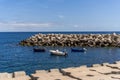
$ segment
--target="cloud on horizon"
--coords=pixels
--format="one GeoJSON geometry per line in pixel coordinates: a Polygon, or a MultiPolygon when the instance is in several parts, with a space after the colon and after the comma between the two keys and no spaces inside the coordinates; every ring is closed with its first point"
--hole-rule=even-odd
{"type": "Polygon", "coordinates": [[[56,24],[54,23],[31,23],[19,22],[0,22],[0,26],[4,26],[3,27],[7,26],[10,27],[8,26],[17,27],[50,27],[56,24]]]}
{"type": "Polygon", "coordinates": [[[43,23],[39,23],[27,22],[0,22],[0,31],[30,31],[34,30],[32,31],[44,30],[42,29],[47,30],[49,28],[54,27],[58,24],[50,22],[43,23]]]}
{"type": "MultiPolygon", "coordinates": [[[[60,22],[14,22],[16,21],[8,22],[2,22],[1,20],[0,25],[0,31],[3,31],[1,32],[5,31],[110,31],[113,29],[110,27],[105,27],[107,26],[111,26],[109,25],[103,25],[101,24],[100,26],[96,27],[97,25],[95,24],[90,26],[91,25],[83,24],[85,25],[81,24],[67,24],[60,22]],[[91,28],[88,30],[89,26],[91,28]],[[73,29],[74,27],[74,30],[73,29]],[[97,30],[96,29],[97,27],[97,30]]],[[[117,31],[116,29],[119,28],[119,25],[116,24],[116,27],[115,25],[111,25],[115,27],[115,32],[116,31],[117,31]]]]}

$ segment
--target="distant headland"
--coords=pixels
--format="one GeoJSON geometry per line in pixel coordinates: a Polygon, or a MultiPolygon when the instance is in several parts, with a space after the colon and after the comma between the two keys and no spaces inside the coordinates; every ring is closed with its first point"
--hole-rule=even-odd
{"type": "Polygon", "coordinates": [[[34,34],[36,35],[32,36],[29,38],[21,41],[19,44],[23,46],[74,46],[89,47],[120,47],[120,34],[112,33],[114,34],[51,34],[53,33],[49,34],[44,34],[38,33],[40,34],[34,34]]]}

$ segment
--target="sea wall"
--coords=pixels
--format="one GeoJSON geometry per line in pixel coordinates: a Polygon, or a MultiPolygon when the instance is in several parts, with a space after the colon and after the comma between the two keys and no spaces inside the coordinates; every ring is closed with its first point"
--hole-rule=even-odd
{"type": "Polygon", "coordinates": [[[87,67],[86,65],[75,67],[71,67],[58,69],[42,70],[36,70],[35,73],[29,75],[25,75],[27,74],[23,71],[19,71],[11,73],[3,72],[5,73],[0,73],[0,80],[120,80],[120,61],[117,61],[113,64],[106,63],[98,64],[93,64],[91,67],[87,67]]]}
{"type": "Polygon", "coordinates": [[[20,42],[20,45],[27,46],[80,46],[84,47],[82,46],[86,47],[84,46],[95,47],[120,47],[120,34],[112,33],[114,34],[44,34],[38,33],[40,34],[34,34],[36,35],[32,36],[29,38],[20,42]]]}

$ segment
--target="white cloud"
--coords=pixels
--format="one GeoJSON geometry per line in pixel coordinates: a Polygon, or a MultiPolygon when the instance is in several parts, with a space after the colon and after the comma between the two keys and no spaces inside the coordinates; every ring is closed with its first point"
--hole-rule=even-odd
{"type": "Polygon", "coordinates": [[[58,25],[55,23],[32,23],[28,22],[30,23],[20,22],[0,22],[0,32],[5,32],[3,31],[7,32],[5,31],[11,31],[9,32],[14,31],[39,31],[42,30],[40,31],[44,30],[48,30],[55,27],[56,26],[58,25]]]}
{"type": "Polygon", "coordinates": [[[0,26],[4,26],[2,27],[6,26],[10,27],[8,26],[15,27],[50,27],[56,24],[52,23],[28,23],[16,22],[0,22],[0,26]]]}

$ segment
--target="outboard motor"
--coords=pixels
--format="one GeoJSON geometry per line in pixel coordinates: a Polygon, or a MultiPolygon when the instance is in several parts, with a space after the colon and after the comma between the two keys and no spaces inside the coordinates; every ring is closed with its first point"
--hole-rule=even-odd
{"type": "Polygon", "coordinates": [[[85,51],[87,51],[87,49],[85,48],[82,49],[85,51]]]}
{"type": "Polygon", "coordinates": [[[68,55],[66,51],[65,54],[66,57],[68,55]]]}

